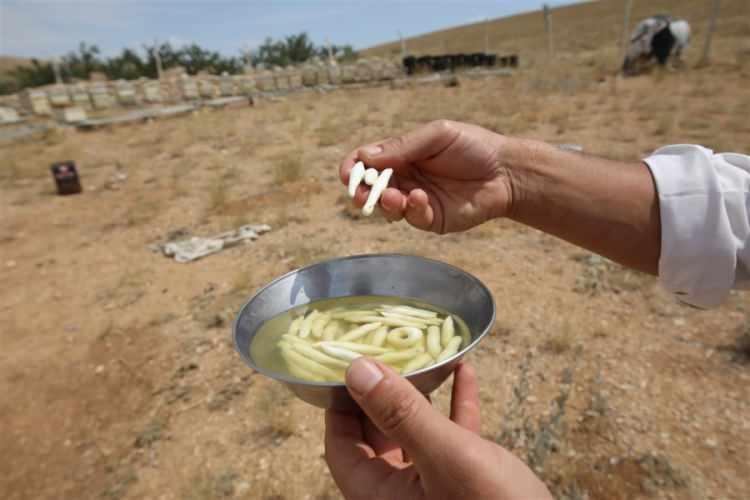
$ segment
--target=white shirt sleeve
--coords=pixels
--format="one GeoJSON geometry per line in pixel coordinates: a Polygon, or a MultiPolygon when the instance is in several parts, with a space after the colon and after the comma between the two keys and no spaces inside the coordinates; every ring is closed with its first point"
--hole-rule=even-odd
{"type": "Polygon", "coordinates": [[[710,150],[696,145],[675,145],[661,148],[644,160],[650,169],[656,184],[660,205],[661,231],[661,253],[659,263],[659,278],[664,287],[684,302],[702,308],[716,307],[724,300],[732,288],[750,288],[750,157],[734,153],[715,154],[710,150]]]}

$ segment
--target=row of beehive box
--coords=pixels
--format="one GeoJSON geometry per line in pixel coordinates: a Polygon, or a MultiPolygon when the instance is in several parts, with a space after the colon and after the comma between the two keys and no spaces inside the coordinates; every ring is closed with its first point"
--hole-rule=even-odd
{"type": "Polygon", "coordinates": [[[260,92],[288,91],[317,86],[362,83],[394,79],[401,74],[400,66],[380,60],[370,60],[342,66],[311,65],[293,69],[278,69],[241,75],[204,76],[192,77],[183,76],[175,79],[125,81],[69,84],[25,91],[21,100],[26,111],[40,115],[50,115],[53,109],[74,106],[97,109],[104,109],[116,106],[132,106],[165,102],[175,102],[254,94],[260,92]]]}

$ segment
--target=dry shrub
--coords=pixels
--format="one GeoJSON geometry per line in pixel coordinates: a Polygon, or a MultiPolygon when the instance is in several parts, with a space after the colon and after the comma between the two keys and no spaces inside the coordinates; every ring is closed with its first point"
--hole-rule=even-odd
{"type": "Polygon", "coordinates": [[[323,120],[317,130],[318,140],[318,145],[322,147],[333,146],[343,141],[347,133],[345,125],[339,121],[337,117],[330,116],[323,120]]]}
{"type": "Polygon", "coordinates": [[[570,120],[570,111],[566,105],[551,107],[547,119],[549,123],[555,126],[558,135],[563,134],[568,128],[570,120]]]}
{"type": "Polygon", "coordinates": [[[671,133],[673,129],[674,123],[674,116],[669,113],[661,114],[657,122],[657,125],[653,133],[658,136],[665,136],[671,133]]]}
{"type": "Polygon", "coordinates": [[[209,204],[208,208],[209,212],[216,214],[221,213],[226,206],[227,198],[227,191],[228,187],[223,177],[219,176],[212,183],[209,190],[209,204]]]}
{"type": "Polygon", "coordinates": [[[298,149],[276,156],[273,161],[273,174],[274,180],[277,184],[295,181],[301,177],[303,164],[302,159],[302,151],[298,149]]]}
{"type": "Polygon", "coordinates": [[[569,321],[566,321],[562,328],[546,341],[542,346],[543,350],[556,354],[561,354],[570,350],[575,346],[577,337],[574,329],[572,325],[569,321]]]}
{"type": "Polygon", "coordinates": [[[712,120],[706,118],[700,117],[690,117],[680,122],[680,128],[687,131],[704,131],[710,129],[712,126],[712,120]]]}

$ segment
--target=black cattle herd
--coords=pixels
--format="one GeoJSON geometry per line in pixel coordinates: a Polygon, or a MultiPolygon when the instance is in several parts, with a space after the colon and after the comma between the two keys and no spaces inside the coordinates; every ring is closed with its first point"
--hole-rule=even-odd
{"type": "Polygon", "coordinates": [[[479,52],[478,53],[462,54],[464,53],[432,56],[428,55],[419,57],[413,56],[407,56],[403,58],[403,65],[407,74],[412,75],[418,73],[422,73],[448,71],[454,71],[460,68],[483,67],[501,67],[514,68],[518,67],[519,59],[517,55],[501,56],[499,57],[495,54],[491,54],[479,52]]]}

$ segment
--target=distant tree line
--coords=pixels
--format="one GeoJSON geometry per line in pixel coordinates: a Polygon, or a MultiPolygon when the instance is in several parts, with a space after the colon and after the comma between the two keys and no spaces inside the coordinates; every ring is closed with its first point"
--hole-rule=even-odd
{"type": "MultiPolygon", "coordinates": [[[[285,66],[304,62],[314,57],[318,57],[324,60],[328,59],[328,46],[315,46],[306,33],[287,36],[277,41],[269,37],[251,55],[252,64],[256,66],[260,64],[269,65],[285,66]]],[[[339,61],[350,61],[356,59],[356,53],[350,45],[331,45],[330,50],[339,61]]]]}
{"type": "MultiPolygon", "coordinates": [[[[143,46],[143,54],[129,48],[124,48],[119,55],[107,58],[103,57],[99,47],[81,42],[77,51],[71,51],[60,59],[60,70],[63,81],[87,80],[92,72],[100,72],[112,80],[124,79],[130,80],[142,77],[157,78],[155,52],[159,54],[164,70],[179,66],[185,69],[188,74],[193,75],[204,71],[213,74],[227,73],[232,74],[240,73],[245,65],[285,66],[304,62],[316,56],[324,59],[328,57],[327,47],[314,45],[305,32],[275,40],[269,37],[256,50],[234,57],[223,56],[218,52],[205,49],[194,43],[177,48],[168,43],[143,46]]],[[[0,75],[0,94],[8,94],[27,88],[55,83],[54,69],[51,62],[32,59],[31,64],[17,67],[5,75],[0,75]]],[[[331,46],[331,50],[339,60],[351,60],[357,57],[350,45],[331,46]]]]}

